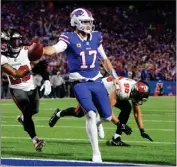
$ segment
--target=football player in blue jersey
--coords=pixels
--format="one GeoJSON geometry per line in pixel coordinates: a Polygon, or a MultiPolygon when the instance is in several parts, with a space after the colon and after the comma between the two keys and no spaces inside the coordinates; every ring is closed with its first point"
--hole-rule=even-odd
{"type": "MultiPolygon", "coordinates": [[[[101,32],[93,31],[94,27],[93,23],[94,19],[92,16],[91,12],[86,9],[78,8],[73,11],[70,16],[70,20],[71,26],[75,28],[75,32],[64,32],[60,35],[58,43],[52,46],[44,47],[44,55],[49,56],[55,53],[65,52],[67,59],[69,73],[69,77],[73,82],[72,84],[74,93],[78,101],[86,113],[86,127],[88,136],[91,142],[93,152],[92,161],[95,162],[102,162],[101,154],[99,149],[98,140],[96,121],[96,110],[100,111],[100,116],[105,120],[111,120],[112,114],[111,108],[109,102],[109,98],[106,89],[103,84],[101,79],[102,75],[99,71],[99,65],[100,59],[103,63],[105,68],[110,74],[114,78],[118,78],[116,73],[112,66],[111,62],[107,57],[103,48],[102,43],[102,36],[101,32]]],[[[121,86],[119,81],[116,82],[121,86]]]]}

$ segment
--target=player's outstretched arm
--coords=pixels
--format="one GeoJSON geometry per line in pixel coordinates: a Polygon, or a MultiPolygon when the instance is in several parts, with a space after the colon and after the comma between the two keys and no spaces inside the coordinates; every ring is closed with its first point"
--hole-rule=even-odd
{"type": "Polygon", "coordinates": [[[68,45],[67,44],[67,43],[61,40],[58,42],[58,43],[52,46],[44,47],[43,50],[43,54],[47,56],[50,56],[56,53],[60,53],[65,51],[66,50],[68,45]]]}
{"type": "Polygon", "coordinates": [[[47,46],[49,47],[44,47],[43,50],[43,54],[46,56],[50,56],[56,53],[56,51],[55,47],[51,46],[47,46]]]}
{"type": "Polygon", "coordinates": [[[149,139],[147,140],[153,141],[151,137],[145,132],[143,122],[141,109],[139,105],[136,105],[132,103],[134,115],[134,117],[139,128],[141,136],[144,138],[149,139]]]}
{"type": "Polygon", "coordinates": [[[17,70],[13,68],[8,64],[4,64],[2,67],[2,71],[7,74],[15,78],[21,78],[25,76],[30,73],[30,71],[18,70],[17,70]]]}

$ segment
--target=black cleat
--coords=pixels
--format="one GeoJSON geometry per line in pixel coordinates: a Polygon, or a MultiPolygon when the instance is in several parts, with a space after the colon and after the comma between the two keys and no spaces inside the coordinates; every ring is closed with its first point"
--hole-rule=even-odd
{"type": "Polygon", "coordinates": [[[122,141],[121,140],[120,136],[119,138],[118,136],[115,140],[114,137],[112,137],[112,140],[108,141],[107,140],[107,145],[112,146],[122,146],[126,147],[131,146],[129,144],[125,143],[122,141]]]}
{"type": "Polygon", "coordinates": [[[59,119],[61,118],[57,116],[57,113],[61,111],[58,109],[56,109],[49,121],[49,126],[52,127],[55,125],[58,120],[59,119]]]}

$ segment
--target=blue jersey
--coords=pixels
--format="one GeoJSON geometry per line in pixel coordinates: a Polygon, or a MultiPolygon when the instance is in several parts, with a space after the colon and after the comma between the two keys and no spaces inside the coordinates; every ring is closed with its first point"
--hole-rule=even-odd
{"type": "Polygon", "coordinates": [[[77,33],[73,32],[63,32],[60,36],[59,40],[63,40],[68,45],[66,50],[65,51],[67,58],[68,70],[70,73],[77,72],[82,76],[88,78],[92,78],[99,74],[99,61],[100,57],[98,52],[98,48],[100,45],[102,41],[102,36],[100,32],[98,32],[96,31],[91,33],[90,39],[86,40],[82,40],[78,35],[77,33]]]}

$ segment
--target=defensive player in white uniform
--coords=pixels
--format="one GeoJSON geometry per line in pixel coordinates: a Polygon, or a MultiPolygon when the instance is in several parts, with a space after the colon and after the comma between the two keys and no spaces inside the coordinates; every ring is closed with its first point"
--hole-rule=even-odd
{"type": "Polygon", "coordinates": [[[4,53],[8,50],[6,50],[7,48],[7,44],[9,41],[9,39],[5,31],[1,30],[1,66],[2,72],[3,72],[15,78],[19,78],[23,77],[29,73],[30,71],[21,70],[17,70],[13,68],[13,67],[8,64],[8,60],[7,57],[6,57],[2,54],[4,53]]]}
{"type": "MultiPolygon", "coordinates": [[[[103,82],[105,87],[106,88],[109,95],[110,101],[111,106],[114,107],[113,106],[120,109],[121,111],[117,119],[113,111],[112,112],[112,121],[117,127],[116,133],[114,135],[111,141],[107,143],[116,146],[129,146],[129,145],[121,141],[121,136],[122,132],[123,132],[128,135],[132,134],[132,129],[127,125],[126,124],[129,118],[130,113],[133,105],[133,110],[135,119],[140,130],[141,136],[148,139],[151,141],[153,140],[150,137],[146,132],[145,134],[144,128],[140,106],[143,102],[147,101],[147,100],[149,96],[149,87],[146,83],[142,82],[137,82],[134,80],[123,77],[119,77],[119,79],[123,87],[124,94],[121,96],[119,87],[115,81],[112,77],[107,77],[102,79],[103,82]],[[130,99],[132,102],[132,107],[129,101],[130,99]]],[[[49,126],[53,127],[57,121],[60,117],[69,116],[81,117],[85,114],[79,104],[76,108],[72,107],[62,110],[58,109],[57,112],[54,113],[49,121],[49,126]]],[[[97,119],[98,133],[101,138],[104,138],[104,133],[100,119],[99,115],[98,114],[97,119]]]]}
{"type": "Polygon", "coordinates": [[[21,78],[27,75],[30,71],[21,70],[17,70],[13,68],[13,67],[8,64],[8,61],[6,57],[2,55],[1,56],[1,64],[2,72],[3,72],[15,78],[21,78]]]}
{"type": "Polygon", "coordinates": [[[121,111],[117,119],[113,111],[112,113],[113,117],[112,116],[112,121],[116,126],[117,124],[117,128],[116,132],[112,138],[113,139],[107,143],[112,145],[119,146],[129,146],[129,145],[121,141],[121,136],[122,132],[126,133],[127,135],[131,135],[132,129],[128,126],[126,125],[132,108],[133,108],[134,117],[138,126],[140,133],[143,138],[146,138],[152,141],[151,137],[146,133],[145,132],[143,123],[141,110],[140,105],[147,101],[148,98],[150,93],[150,89],[146,82],[141,81],[137,82],[134,80],[127,78],[123,77],[119,77],[119,79],[123,87],[124,96],[120,96],[120,89],[119,87],[114,80],[110,77],[107,77],[102,79],[103,82],[106,88],[108,93],[109,93],[110,101],[111,106],[114,107],[113,106],[120,109],[121,111]],[[132,102],[132,106],[129,101],[130,99],[132,102]]]}
{"type": "MultiPolygon", "coordinates": [[[[34,114],[38,113],[39,109],[39,97],[38,92],[36,88],[36,84],[35,86],[33,80],[33,76],[31,73],[27,73],[29,74],[21,78],[16,79],[10,75],[6,75],[8,76],[10,92],[14,101],[20,110],[21,110],[22,114],[21,116],[18,116],[18,121],[24,126],[24,130],[28,133],[31,138],[34,145],[36,151],[41,152],[44,145],[45,145],[45,141],[38,138],[35,131],[35,126],[32,117],[34,114]]],[[[7,33],[8,37],[10,38],[9,42],[7,46],[7,51],[3,53],[6,56],[8,64],[17,70],[21,70],[32,71],[31,67],[30,62],[28,58],[28,46],[23,46],[22,40],[22,36],[15,30],[10,29],[7,33]]],[[[51,89],[50,83],[47,79],[48,77],[44,69],[41,73],[45,73],[44,82],[45,93],[48,94],[50,93],[51,89]]],[[[39,66],[33,70],[36,71],[40,66],[41,70],[45,65],[39,62],[39,66]]]]}

